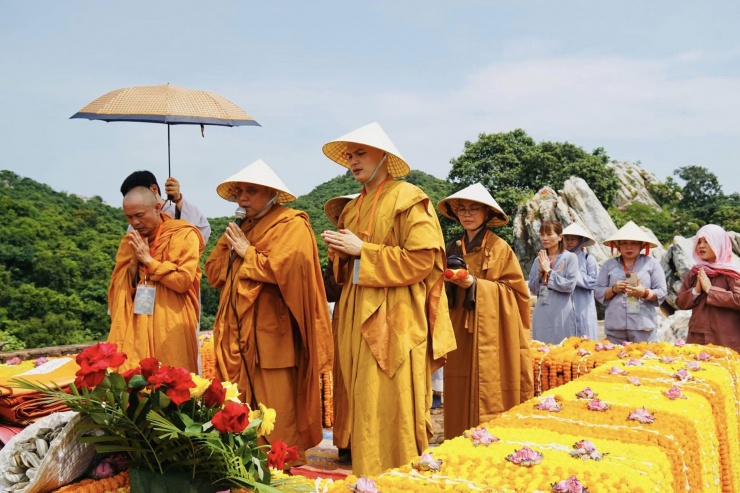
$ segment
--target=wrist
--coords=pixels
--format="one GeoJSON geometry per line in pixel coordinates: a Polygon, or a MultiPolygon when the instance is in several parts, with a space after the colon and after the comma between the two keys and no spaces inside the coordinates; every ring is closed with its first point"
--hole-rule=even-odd
{"type": "Polygon", "coordinates": [[[178,205],[182,202],[183,198],[183,194],[180,193],[177,199],[172,202],[176,205],[178,205]]]}
{"type": "Polygon", "coordinates": [[[651,297],[652,294],[649,289],[646,288],[642,297],[643,299],[647,299],[651,297]]]}

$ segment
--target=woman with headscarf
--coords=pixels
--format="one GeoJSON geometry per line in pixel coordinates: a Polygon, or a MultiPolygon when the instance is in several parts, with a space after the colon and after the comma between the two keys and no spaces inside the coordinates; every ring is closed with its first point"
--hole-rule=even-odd
{"type": "Polygon", "coordinates": [[[538,296],[534,310],[532,323],[533,331],[532,338],[541,342],[558,344],[567,338],[577,334],[575,311],[572,295],[577,282],[579,270],[577,257],[565,249],[563,238],[563,226],[558,220],[541,222],[539,233],[540,241],[544,249],[539,251],[530,271],[528,285],[531,292],[538,296]]]}
{"type": "Polygon", "coordinates": [[[599,273],[595,293],[596,299],[606,307],[604,324],[606,337],[611,342],[617,344],[625,342],[642,342],[649,341],[658,326],[657,309],[667,296],[667,290],[665,274],[659,262],[649,255],[649,248],[659,246],[633,222],[630,221],[603,243],[613,250],[617,249],[621,255],[604,262],[599,273]],[[645,254],[640,253],[645,248],[645,254]]]}
{"type": "Polygon", "coordinates": [[[586,336],[594,341],[598,336],[598,330],[596,309],[594,295],[594,289],[596,285],[598,273],[598,265],[595,257],[586,251],[586,247],[594,245],[596,240],[582,227],[576,223],[572,223],[563,230],[563,236],[566,248],[578,257],[579,274],[573,296],[576,319],[577,335],[586,336]]]}
{"type": "Polygon", "coordinates": [[[348,203],[340,215],[337,231],[324,231],[321,236],[328,246],[336,281],[344,287],[338,302],[337,351],[349,404],[349,420],[347,434],[351,448],[353,473],[359,476],[377,474],[387,469],[409,463],[424,451],[432,434],[430,409],[432,402],[431,373],[444,363],[445,355],[456,348],[443,285],[444,259],[444,240],[436,213],[423,191],[408,182],[394,180],[409,174],[410,168],[388,136],[377,123],[372,123],[324,145],[322,149],[327,157],[350,170],[357,181],[363,184],[361,195],[348,203]]]}
{"type": "MultiPolygon", "coordinates": [[[[530,300],[529,291],[517,258],[509,245],[488,228],[507,225],[509,219],[488,191],[481,184],[476,183],[440,201],[436,208],[449,219],[458,220],[465,230],[462,238],[447,245],[447,259],[462,258],[468,274],[464,277],[445,276],[451,317],[458,349],[448,355],[444,373],[445,407],[444,425],[446,438],[452,438],[533,397],[533,380],[530,350],[531,333],[530,300]]],[[[453,265],[450,259],[448,267],[453,265]]]]}
{"type": "Polygon", "coordinates": [[[714,344],[724,346],[740,352],[740,266],[732,261],[732,245],[728,233],[718,225],[710,224],[701,228],[694,238],[693,258],[697,263],[684,278],[676,303],[678,308],[693,311],[689,322],[687,342],[699,344],[714,344]]]}

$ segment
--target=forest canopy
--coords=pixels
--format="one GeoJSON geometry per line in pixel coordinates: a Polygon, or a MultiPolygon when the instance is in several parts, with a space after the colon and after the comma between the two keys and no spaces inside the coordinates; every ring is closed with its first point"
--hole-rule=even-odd
{"type": "MultiPolygon", "coordinates": [[[[107,312],[107,291],[116,252],[127,226],[121,208],[106,205],[100,197],[86,198],[53,190],[48,186],[6,171],[0,171],[0,351],[90,342],[106,339],[110,322],[107,312]]],[[[543,185],[558,190],[570,176],[580,176],[590,185],[619,227],[630,219],[650,228],[662,242],[670,241],[674,235],[692,236],[701,225],[712,221],[728,230],[740,231],[740,194],[725,195],[716,176],[701,165],[678,168],[672,177],[650,187],[649,191],[660,205],[659,209],[641,204],[633,204],[621,211],[611,205],[618,186],[614,173],[607,165],[608,158],[602,147],[589,152],[567,142],[536,142],[521,129],[509,132],[480,135],[476,142],[465,142],[461,156],[452,159],[447,181],[414,169],[405,179],[425,191],[434,205],[444,197],[475,182],[481,182],[510,216],[543,185]]],[[[321,232],[333,227],[324,214],[324,203],[331,198],[360,191],[360,185],[346,172],[321,184],[289,206],[308,212],[315,232],[322,266],[326,261],[326,247],[320,239],[321,232]]],[[[219,293],[208,284],[203,273],[201,329],[210,331],[217,310],[219,293]]],[[[201,260],[202,266],[231,217],[209,218],[213,232],[201,260]]],[[[439,216],[446,241],[459,237],[461,230],[457,224],[439,216]]],[[[511,243],[511,227],[496,229],[498,234],[511,243]]]]}

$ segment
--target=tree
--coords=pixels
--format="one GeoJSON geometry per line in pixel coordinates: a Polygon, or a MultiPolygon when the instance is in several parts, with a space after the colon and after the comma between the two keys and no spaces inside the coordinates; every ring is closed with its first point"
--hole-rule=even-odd
{"type": "MultiPolygon", "coordinates": [[[[549,186],[555,189],[561,188],[564,182],[572,176],[582,177],[605,206],[612,204],[618,185],[614,171],[606,166],[608,158],[603,148],[597,148],[590,154],[569,142],[543,142],[538,144],[520,128],[510,132],[491,134],[481,133],[477,142],[465,142],[463,155],[451,160],[452,168],[448,176],[456,191],[478,182],[487,188],[507,215],[514,215],[518,206],[543,186],[549,186]]],[[[512,243],[512,225],[507,225],[496,232],[507,241],[512,243]]]]}
{"type": "Polygon", "coordinates": [[[715,174],[711,173],[708,169],[700,166],[688,166],[675,169],[674,174],[686,182],[682,189],[682,198],[679,205],[685,210],[690,212],[694,216],[702,223],[711,223],[715,213],[721,204],[723,196],[722,188],[715,174]]]}

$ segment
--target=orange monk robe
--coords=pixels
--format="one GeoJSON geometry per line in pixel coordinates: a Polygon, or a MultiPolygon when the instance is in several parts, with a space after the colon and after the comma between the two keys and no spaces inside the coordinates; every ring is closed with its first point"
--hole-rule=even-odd
{"type": "Polygon", "coordinates": [[[466,291],[458,286],[456,304],[450,311],[458,349],[448,356],[444,372],[445,438],[452,438],[493,418],[498,414],[533,397],[533,378],[530,352],[531,322],[528,286],[516,256],[508,244],[495,234],[490,233],[484,248],[478,247],[464,256],[469,272],[476,277],[475,294],[475,309],[469,310],[463,307],[466,291]]]}
{"type": "MultiPolygon", "coordinates": [[[[436,214],[427,197],[420,189],[406,182],[388,181],[383,187],[374,218],[371,236],[362,248],[357,284],[352,283],[356,260],[334,262],[336,280],[344,286],[338,306],[337,351],[349,403],[348,430],[341,430],[351,443],[353,473],[359,476],[376,474],[389,468],[407,464],[427,448],[432,432],[430,410],[432,398],[431,374],[443,361],[446,354],[455,348],[454,335],[449,317],[446,295],[443,288],[444,241],[436,214]]],[[[367,231],[376,190],[364,197],[357,223],[359,200],[355,199],[346,206],[339,220],[339,227],[349,229],[366,241],[360,230],[367,231]]]]}
{"type": "Polygon", "coordinates": [[[221,237],[206,262],[207,279],[214,287],[221,289],[219,308],[214,325],[214,344],[217,376],[221,379],[237,383],[243,401],[251,404],[253,385],[256,401],[276,410],[277,416],[275,428],[268,438],[272,442],[277,439],[296,446],[300,453],[322,441],[322,419],[320,387],[320,373],[331,371],[333,352],[331,326],[315,238],[306,213],[282,206],[273,206],[264,217],[254,220],[246,218],[241,227],[250,243],[244,258],[234,254],[233,266],[229,267],[231,249],[225,236],[221,237]]]}
{"type": "Polygon", "coordinates": [[[140,262],[138,276],[140,285],[144,283],[145,276],[148,270],[147,284],[156,287],[153,315],[134,314],[134,298],[136,291],[129,273],[129,262],[136,257],[128,239],[124,237],[119,246],[109,289],[109,304],[111,316],[111,327],[107,342],[117,343],[119,351],[127,353],[127,361],[117,370],[121,372],[136,367],[141,359],[155,357],[164,365],[185,368],[194,373],[198,373],[198,345],[196,335],[199,317],[199,287],[202,274],[198,261],[205,245],[199,230],[186,221],[173,219],[165,214],[161,214],[162,222],[160,237],[152,256],[153,260],[147,270],[140,262]]]}

